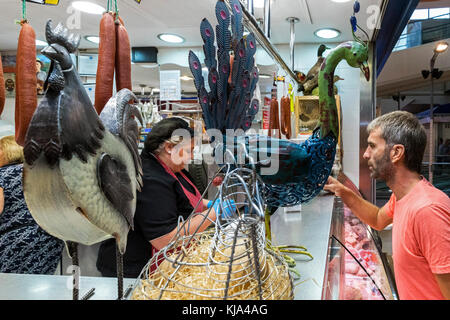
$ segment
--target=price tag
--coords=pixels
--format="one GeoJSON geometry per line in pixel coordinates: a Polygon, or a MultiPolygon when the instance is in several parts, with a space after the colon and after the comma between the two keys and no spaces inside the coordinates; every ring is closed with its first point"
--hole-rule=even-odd
{"type": "Polygon", "coordinates": [[[180,74],[180,70],[167,70],[165,71],[160,71],[160,100],[163,101],[177,100],[181,100],[181,93],[180,74]]]}
{"type": "Polygon", "coordinates": [[[59,0],[25,0],[28,2],[40,4],[45,5],[55,5],[55,6],[59,4],[59,0]]]}

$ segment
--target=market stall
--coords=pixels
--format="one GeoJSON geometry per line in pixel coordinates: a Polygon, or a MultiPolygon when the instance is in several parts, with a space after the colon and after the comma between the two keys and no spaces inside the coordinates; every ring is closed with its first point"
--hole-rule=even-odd
{"type": "MultiPolygon", "coordinates": [[[[0,273],[0,299],[49,300],[88,299],[212,299],[377,300],[397,298],[389,266],[377,241],[376,232],[358,220],[338,198],[321,190],[330,175],[338,176],[359,193],[352,181],[360,181],[364,194],[368,175],[360,167],[358,154],[363,136],[356,134],[372,110],[374,77],[374,30],[368,34],[355,21],[361,14],[359,1],[345,8],[345,37],[322,44],[296,41],[302,32],[293,16],[288,18],[288,28],[271,28],[271,4],[265,0],[263,26],[257,20],[252,1],[225,0],[201,5],[203,20],[191,18],[190,29],[195,27],[197,42],[179,49],[138,46],[136,30],[152,26],[136,26],[137,17],[151,11],[144,0],[131,4],[123,1],[109,0],[96,21],[100,45],[80,48],[88,38],[82,28],[71,28],[66,24],[33,24],[35,29],[42,28],[47,44],[41,52],[48,61],[44,68],[48,75],[39,95],[36,81],[24,67],[36,59],[36,48],[27,48],[20,37],[15,66],[6,58],[7,67],[15,68],[16,89],[7,93],[5,115],[14,119],[16,143],[24,147],[23,186],[25,200],[33,218],[42,229],[65,243],[65,264],[61,262],[59,275],[0,273]],[[236,212],[216,220],[209,229],[185,235],[192,220],[203,216],[194,209],[189,219],[180,219],[171,243],[154,253],[137,278],[124,277],[123,263],[129,232],[134,228],[138,194],[145,186],[141,154],[148,134],[159,121],[169,118],[183,118],[195,134],[195,162],[188,167],[196,187],[206,199],[220,200],[220,211],[224,212],[223,202],[234,201],[236,212]],[[117,279],[77,272],[83,261],[95,262],[97,251],[83,257],[78,247],[97,245],[114,238],[117,258],[115,268],[117,279]],[[275,44],[276,32],[289,35],[290,43],[275,44]],[[242,135],[225,136],[226,130],[242,130],[242,135]],[[264,173],[274,162],[278,165],[276,173],[264,173]],[[221,133],[220,139],[207,130],[221,133]],[[139,78],[142,69],[151,70],[139,78]],[[67,272],[68,263],[75,268],[67,272]],[[182,76],[187,70],[191,76],[182,76]]],[[[32,17],[47,14],[50,7],[28,5],[28,14],[23,0],[22,37],[33,38],[32,17]]],[[[275,18],[290,12],[288,8],[282,7],[275,18]]],[[[51,9],[69,10],[61,3],[51,9]]],[[[383,8],[386,1],[377,1],[383,8]]]]}

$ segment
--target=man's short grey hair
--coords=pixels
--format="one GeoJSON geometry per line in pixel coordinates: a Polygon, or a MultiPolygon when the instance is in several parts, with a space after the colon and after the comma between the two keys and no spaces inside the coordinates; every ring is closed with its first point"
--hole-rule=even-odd
{"type": "Polygon", "coordinates": [[[427,138],[426,132],[423,126],[419,121],[416,116],[409,112],[403,111],[395,111],[379,117],[375,119],[368,125],[367,130],[369,134],[375,129],[380,128],[381,132],[381,136],[386,142],[386,143],[390,149],[396,144],[402,144],[405,148],[405,166],[410,170],[420,173],[422,160],[426,146],[427,138]]]}

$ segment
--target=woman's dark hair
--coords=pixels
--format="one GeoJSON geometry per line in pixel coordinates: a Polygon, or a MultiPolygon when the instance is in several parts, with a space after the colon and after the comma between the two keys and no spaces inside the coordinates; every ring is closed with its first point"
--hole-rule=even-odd
{"type": "Polygon", "coordinates": [[[181,141],[179,137],[186,137],[193,138],[194,134],[193,130],[185,120],[175,117],[164,119],[155,124],[152,129],[148,134],[146,139],[144,145],[143,153],[153,153],[165,142],[170,140],[174,138],[174,133],[178,137],[171,142],[177,143],[181,141]]]}

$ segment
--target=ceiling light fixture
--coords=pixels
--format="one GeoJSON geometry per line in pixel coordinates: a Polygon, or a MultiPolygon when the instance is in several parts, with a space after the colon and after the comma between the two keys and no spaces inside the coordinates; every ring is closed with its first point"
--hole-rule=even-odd
{"type": "Polygon", "coordinates": [[[161,40],[170,43],[182,43],[186,40],[184,38],[178,35],[174,34],[166,33],[162,33],[164,34],[159,34],[157,37],[161,40]]]}
{"type": "Polygon", "coordinates": [[[331,0],[334,2],[339,3],[343,3],[351,1],[352,0],[331,0]]]}
{"type": "Polygon", "coordinates": [[[340,35],[340,31],[336,29],[328,28],[325,28],[314,31],[316,32],[313,33],[318,37],[326,39],[330,39],[338,37],[340,35]]]}
{"type": "Polygon", "coordinates": [[[159,67],[159,64],[157,63],[146,63],[148,64],[137,63],[137,65],[141,66],[139,67],[148,68],[154,68],[159,67]]]}
{"type": "Polygon", "coordinates": [[[434,50],[434,52],[438,53],[442,53],[446,51],[448,47],[448,43],[446,42],[439,42],[436,46],[434,50]]]}
{"type": "Polygon", "coordinates": [[[73,1],[71,4],[74,9],[90,14],[94,14],[99,15],[103,14],[106,10],[101,6],[91,2],[85,1],[73,1]]]}
{"type": "Polygon", "coordinates": [[[84,37],[86,38],[85,39],[90,42],[97,44],[99,44],[100,40],[101,39],[97,36],[89,35],[84,37]]]}
{"type": "Polygon", "coordinates": [[[264,2],[266,1],[262,0],[254,0],[253,3],[254,8],[264,8],[264,2]]]}
{"type": "Polygon", "coordinates": [[[48,43],[44,41],[36,39],[35,43],[36,45],[36,47],[44,47],[48,46],[48,43]]]}
{"type": "Polygon", "coordinates": [[[192,77],[186,76],[181,76],[180,79],[184,81],[189,81],[193,79],[192,77]]]}

